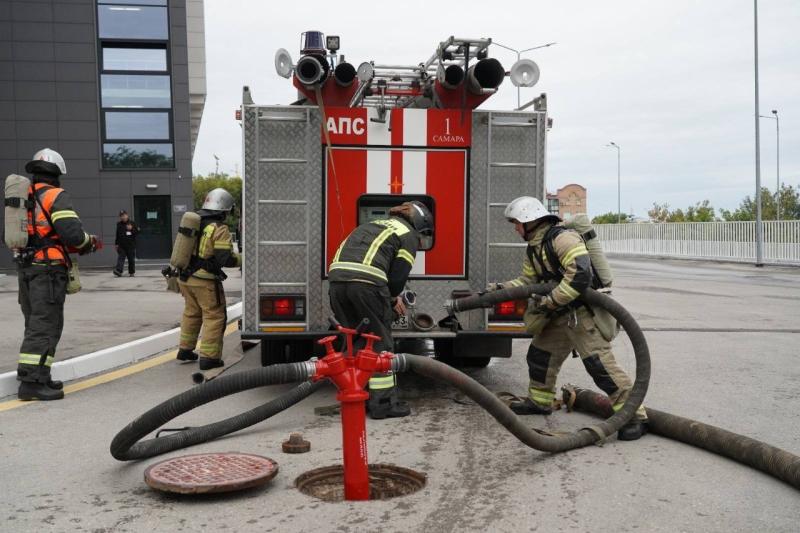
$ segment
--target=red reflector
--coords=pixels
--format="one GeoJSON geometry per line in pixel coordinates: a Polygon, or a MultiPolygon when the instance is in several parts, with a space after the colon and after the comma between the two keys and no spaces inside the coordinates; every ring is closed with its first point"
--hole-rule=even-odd
{"type": "Polygon", "coordinates": [[[235,120],[240,121],[242,118],[241,110],[236,110],[235,113],[235,120]]]}
{"type": "Polygon", "coordinates": [[[294,303],[293,299],[287,298],[283,298],[274,300],[274,314],[280,316],[286,316],[294,314],[294,303]]]}
{"type": "Polygon", "coordinates": [[[504,301],[506,302],[501,302],[495,305],[495,313],[498,315],[511,315],[515,314],[516,308],[516,301],[504,301]]]}

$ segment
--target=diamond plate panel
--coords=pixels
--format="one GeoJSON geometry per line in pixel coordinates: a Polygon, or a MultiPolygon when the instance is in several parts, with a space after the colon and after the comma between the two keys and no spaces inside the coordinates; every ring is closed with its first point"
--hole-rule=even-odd
{"type": "Polygon", "coordinates": [[[323,228],[322,189],[323,183],[322,168],[323,147],[319,136],[321,120],[319,110],[313,107],[310,111],[310,124],[305,139],[306,159],[310,162],[307,169],[308,177],[307,196],[309,200],[309,214],[308,251],[308,303],[309,323],[312,329],[327,329],[327,314],[324,309],[328,302],[327,288],[323,288],[322,282],[323,262],[323,228]]]}
{"type": "Polygon", "coordinates": [[[489,237],[491,243],[516,243],[523,242],[514,229],[513,224],[509,223],[503,215],[505,207],[493,206],[489,208],[489,237]]]}
{"type": "Polygon", "coordinates": [[[490,271],[493,280],[500,281],[505,281],[513,279],[520,275],[525,255],[525,247],[503,248],[493,247],[490,256],[490,271]]]}
{"type": "Polygon", "coordinates": [[[272,245],[260,245],[259,250],[259,264],[261,268],[259,272],[259,281],[272,283],[279,282],[293,283],[305,281],[306,246],[272,245]]]}
{"type": "Polygon", "coordinates": [[[495,203],[507,203],[519,196],[524,195],[532,195],[537,196],[536,181],[536,173],[534,168],[521,168],[493,167],[491,170],[492,179],[491,188],[491,197],[490,202],[495,203]]]}
{"type": "Polygon", "coordinates": [[[309,180],[309,167],[318,168],[311,164],[263,163],[259,164],[259,178],[258,182],[259,192],[259,199],[266,200],[306,200],[309,183],[314,180],[309,180]]]}
{"type": "Polygon", "coordinates": [[[257,139],[258,108],[254,106],[246,106],[243,110],[243,167],[244,172],[243,191],[243,207],[242,220],[244,261],[243,262],[243,331],[256,331],[258,319],[258,297],[257,272],[258,258],[257,239],[258,227],[257,222],[258,206],[257,201],[259,197],[257,187],[258,166],[257,139]]]}
{"type": "MultiPolygon", "coordinates": [[[[262,118],[259,125],[260,129],[259,154],[260,158],[279,158],[306,159],[306,148],[303,142],[306,138],[306,132],[308,125],[306,121],[282,121],[266,120],[262,118]]],[[[263,108],[262,116],[266,115],[270,116],[286,114],[283,110],[277,110],[273,108],[263,108]]],[[[296,111],[290,115],[299,116],[296,111]]]]}
{"type": "Polygon", "coordinates": [[[259,214],[258,221],[260,229],[261,240],[274,241],[305,241],[306,235],[307,205],[259,204],[259,214]]]}
{"type": "Polygon", "coordinates": [[[476,111],[473,114],[472,129],[472,144],[470,154],[469,199],[470,197],[468,236],[469,234],[468,258],[470,290],[476,291],[482,289],[486,286],[487,258],[487,205],[488,183],[487,165],[489,156],[488,137],[488,119],[491,113],[476,111]]]}

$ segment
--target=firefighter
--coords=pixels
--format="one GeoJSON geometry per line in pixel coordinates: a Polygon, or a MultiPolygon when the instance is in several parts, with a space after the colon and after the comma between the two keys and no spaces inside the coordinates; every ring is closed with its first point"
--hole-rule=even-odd
{"type": "MultiPolygon", "coordinates": [[[[375,351],[391,351],[393,347],[391,324],[395,313],[401,315],[405,314],[405,307],[400,296],[412,268],[418,249],[426,250],[432,246],[434,223],[432,213],[422,202],[412,201],[390,208],[390,218],[375,220],[359,225],[340,245],[329,268],[330,287],[329,292],[331,307],[336,318],[346,327],[355,328],[365,317],[370,320],[369,331],[382,338],[375,346],[375,351]]],[[[368,384],[370,395],[367,407],[370,418],[404,417],[410,414],[408,404],[397,399],[395,375],[389,373],[373,375],[368,384]]],[[[355,348],[363,347],[363,339],[355,348]]]]}
{"type": "MultiPolygon", "coordinates": [[[[595,313],[577,298],[590,286],[599,289],[599,279],[594,274],[589,253],[582,238],[577,232],[563,227],[559,217],[548,212],[538,199],[531,197],[521,197],[514,200],[507,206],[504,215],[528,244],[521,277],[489,287],[495,289],[557,280],[558,284],[547,296],[535,296],[529,303],[526,322],[534,336],[527,354],[529,374],[529,395],[524,401],[511,403],[510,408],[519,415],[549,415],[552,411],[557,375],[563,363],[574,349],[580,356],[585,368],[598,387],[608,395],[615,410],[620,409],[630,394],[632,382],[615,360],[610,343],[601,333],[594,319],[595,313]]],[[[618,431],[619,440],[636,440],[646,432],[647,417],[644,408],[640,407],[634,418],[618,431]]]]}
{"type": "Polygon", "coordinates": [[[224,222],[234,208],[234,198],[225,189],[217,188],[207,194],[199,214],[201,218],[197,248],[190,260],[188,268],[180,272],[179,286],[186,303],[181,322],[180,344],[177,359],[183,361],[199,360],[199,368],[204,371],[225,365],[221,358],[224,332],[227,324],[226,301],[222,282],[227,278],[222,267],[240,267],[242,257],[234,252],[230,230],[224,222]],[[194,351],[196,346],[200,335],[199,354],[194,351]]]}
{"type": "Polygon", "coordinates": [[[86,233],[68,195],[60,186],[59,177],[67,172],[63,157],[53,150],[46,148],[37,152],[24,168],[33,177],[28,197],[33,201],[28,213],[28,245],[18,256],[18,270],[19,301],[25,320],[24,339],[20,348],[17,373],[20,384],[18,398],[22,400],[57,400],[64,398],[63,383],[51,379],[51,367],[63,327],[63,310],[68,282],[69,250],[83,254],[97,250],[97,237],[86,233]]]}

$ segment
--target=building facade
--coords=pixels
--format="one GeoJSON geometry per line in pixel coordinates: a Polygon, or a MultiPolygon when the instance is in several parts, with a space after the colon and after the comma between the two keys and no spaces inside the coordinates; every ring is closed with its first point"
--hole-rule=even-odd
{"type": "MultiPolygon", "coordinates": [[[[119,210],[126,210],[141,228],[136,255],[143,259],[167,259],[182,213],[192,208],[191,161],[205,101],[205,70],[203,0],[0,0],[0,175],[24,174],[24,165],[38,149],[49,147],[63,154],[68,172],[61,180],[88,232],[99,235],[106,246],[100,253],[80,259],[85,265],[111,265],[116,257],[113,245],[119,210]]],[[[0,267],[11,267],[11,253],[2,249],[0,267]]]]}
{"type": "Polygon", "coordinates": [[[547,193],[546,198],[546,207],[550,213],[560,216],[563,220],[569,220],[573,216],[580,213],[587,213],[587,191],[582,185],[572,183],[558,189],[556,193],[547,193]]]}

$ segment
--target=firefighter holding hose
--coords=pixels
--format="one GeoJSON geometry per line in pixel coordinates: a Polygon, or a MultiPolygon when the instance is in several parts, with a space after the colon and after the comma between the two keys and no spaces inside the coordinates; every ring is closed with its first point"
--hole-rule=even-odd
{"type": "MultiPolygon", "coordinates": [[[[513,200],[506,208],[504,215],[509,222],[514,224],[516,231],[528,244],[521,274],[518,278],[489,286],[490,290],[554,281],[559,283],[548,295],[531,298],[525,318],[528,331],[534,335],[527,356],[530,382],[528,396],[524,401],[511,403],[510,408],[519,415],[549,415],[552,411],[557,375],[563,363],[573,350],[579,354],[587,371],[598,387],[608,395],[615,411],[621,408],[630,394],[632,382],[616,361],[610,345],[613,334],[603,330],[599,311],[587,307],[578,297],[588,288],[601,289],[602,283],[594,271],[591,258],[583,237],[577,232],[563,226],[559,217],[550,213],[537,198],[520,197],[513,200]]],[[[618,431],[619,440],[636,440],[646,432],[647,417],[644,408],[640,407],[634,418],[618,431]]]]}
{"type": "MultiPolygon", "coordinates": [[[[346,327],[356,328],[364,317],[370,320],[369,330],[382,338],[374,347],[376,352],[393,350],[393,343],[391,325],[395,313],[402,315],[406,311],[400,295],[413,266],[417,251],[430,249],[433,243],[434,220],[431,211],[420,201],[410,201],[389,209],[390,218],[375,220],[359,225],[340,245],[329,268],[330,287],[329,292],[331,307],[336,318],[346,327]]],[[[370,418],[404,417],[410,414],[409,406],[397,398],[395,375],[389,374],[374,374],[368,384],[370,395],[367,407],[370,418]]],[[[363,347],[363,342],[354,349],[363,347]]]]}

